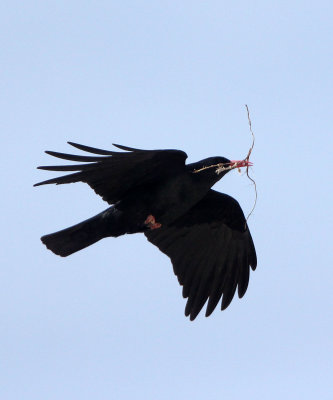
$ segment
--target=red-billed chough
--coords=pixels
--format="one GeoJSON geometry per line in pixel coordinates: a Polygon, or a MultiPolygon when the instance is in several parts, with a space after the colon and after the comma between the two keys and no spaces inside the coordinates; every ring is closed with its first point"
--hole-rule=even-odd
{"type": "Polygon", "coordinates": [[[245,294],[248,284],[250,267],[255,270],[257,263],[255,248],[243,213],[238,202],[228,195],[214,191],[210,188],[232,169],[251,165],[248,161],[231,161],[223,157],[211,157],[195,163],[185,164],[187,156],[185,152],[178,150],[143,150],[117,145],[113,145],[125,152],[107,151],[69,142],[74,147],[99,156],[82,156],[46,151],[50,155],[65,160],[83,162],[82,164],[59,166],[43,166],[37,168],[54,171],[74,171],[73,173],[41,182],[36,185],[84,182],[112,206],[99,214],[78,224],[58,232],[43,236],[40,240],[55,254],[65,257],[107,237],[116,237],[129,233],[143,232],[148,240],[155,245],[172,260],[174,272],[183,288],[183,297],[188,298],[184,314],[194,320],[208,299],[206,317],[211,314],[222,296],[221,309],[228,308],[238,286],[238,294],[240,298],[245,294]]]}

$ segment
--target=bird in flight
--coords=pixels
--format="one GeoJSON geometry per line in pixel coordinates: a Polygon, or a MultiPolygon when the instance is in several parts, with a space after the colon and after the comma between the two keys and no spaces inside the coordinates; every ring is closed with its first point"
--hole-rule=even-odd
{"type": "Polygon", "coordinates": [[[179,150],[142,150],[119,145],[113,145],[122,151],[109,151],[69,142],[71,146],[94,155],[73,155],[50,151],[45,153],[58,158],[81,163],[68,165],[37,167],[43,170],[73,172],[64,176],[54,178],[35,184],[37,186],[48,184],[64,184],[78,182],[85,182],[111,206],[95,216],[69,228],[41,237],[41,241],[54,253],[64,257],[83,249],[106,237],[117,237],[125,234],[144,233],[149,242],[156,246],[171,259],[174,272],[183,288],[183,297],[188,299],[184,314],[194,320],[207,301],[206,317],[212,313],[221,299],[221,310],[226,309],[231,302],[237,289],[239,298],[243,297],[248,287],[250,269],[255,270],[257,261],[254,244],[242,210],[238,202],[229,195],[212,190],[211,187],[232,169],[253,165],[248,160],[231,161],[223,157],[212,157],[194,163],[184,164],[188,154],[179,150]]]}

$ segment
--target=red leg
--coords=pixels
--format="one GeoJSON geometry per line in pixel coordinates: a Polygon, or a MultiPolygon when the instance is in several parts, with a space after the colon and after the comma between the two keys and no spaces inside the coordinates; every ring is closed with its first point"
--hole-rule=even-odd
{"type": "Polygon", "coordinates": [[[154,216],[150,214],[146,219],[144,222],[150,229],[157,229],[161,227],[162,225],[159,223],[157,223],[154,216]]]}

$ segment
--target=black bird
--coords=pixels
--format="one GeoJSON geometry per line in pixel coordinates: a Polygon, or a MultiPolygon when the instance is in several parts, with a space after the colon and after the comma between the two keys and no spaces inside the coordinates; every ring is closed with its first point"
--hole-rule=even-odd
{"type": "Polygon", "coordinates": [[[210,188],[232,169],[252,165],[247,161],[231,161],[223,157],[211,157],[195,163],[185,164],[187,156],[185,152],[178,150],[141,150],[119,145],[113,145],[125,152],[108,151],[69,142],[75,148],[100,156],[82,156],[46,151],[49,155],[65,160],[83,162],[83,164],[59,166],[42,166],[38,169],[57,171],[74,171],[74,173],[40,182],[34,185],[84,182],[112,206],[101,213],[85,221],[61,231],[43,236],[40,240],[55,254],[65,257],[107,237],[116,237],[129,233],[143,232],[149,241],[155,245],[170,258],[173,265],[174,272],[183,288],[183,297],[188,298],[184,314],[194,320],[208,299],[206,317],[211,314],[222,297],[221,307],[222,311],[231,303],[238,285],[238,296],[242,298],[248,287],[250,266],[254,271],[257,264],[255,248],[244,215],[238,202],[228,195],[214,191],[210,188]]]}

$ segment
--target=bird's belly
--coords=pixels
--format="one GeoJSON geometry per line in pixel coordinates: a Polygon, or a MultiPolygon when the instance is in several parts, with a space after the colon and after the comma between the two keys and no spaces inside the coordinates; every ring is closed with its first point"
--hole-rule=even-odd
{"type": "Polygon", "coordinates": [[[176,180],[167,182],[157,190],[152,197],[152,201],[150,205],[152,213],[157,221],[162,224],[169,224],[171,223],[185,213],[204,197],[207,191],[197,187],[193,186],[193,182],[189,179],[180,182],[176,180]]]}
{"type": "Polygon", "coordinates": [[[145,221],[149,215],[153,216],[158,224],[168,225],[184,214],[206,195],[208,188],[196,185],[191,176],[185,175],[174,179],[170,179],[153,186],[142,187],[129,195],[117,204],[116,208],[123,212],[123,216],[128,224],[132,226],[132,231],[141,231],[145,226],[145,221]]]}

